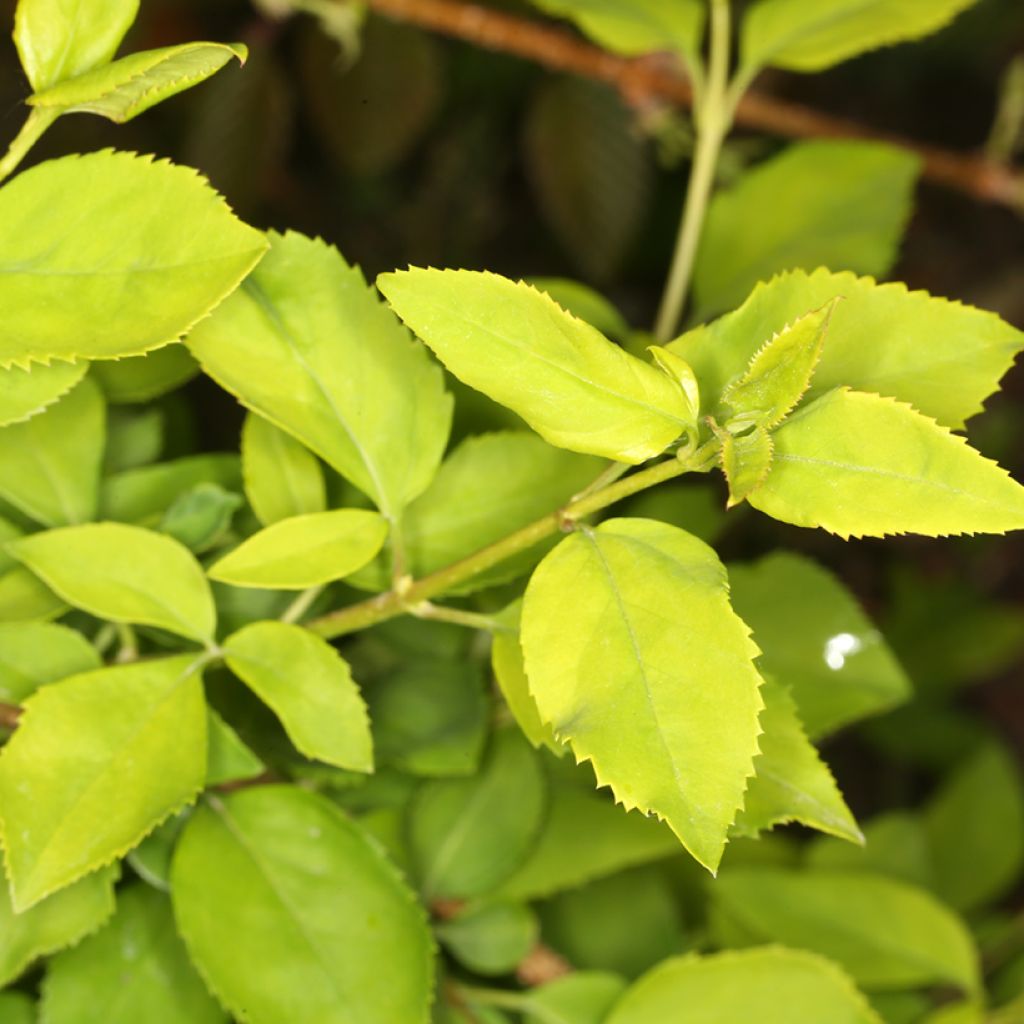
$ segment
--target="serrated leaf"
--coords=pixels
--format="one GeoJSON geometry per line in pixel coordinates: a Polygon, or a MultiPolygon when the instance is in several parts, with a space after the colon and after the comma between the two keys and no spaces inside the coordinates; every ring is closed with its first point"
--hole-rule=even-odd
{"type": "Polygon", "coordinates": [[[749,500],[753,506],[771,517],[796,525],[823,528],[844,538],[906,533],[940,536],[970,533],[1002,533],[1024,527],[1024,489],[1001,468],[968,446],[966,441],[910,407],[888,398],[839,388],[800,410],[774,433],[775,454],[770,474],[749,500]]]}
{"type": "Polygon", "coordinates": [[[757,752],[760,678],[751,661],[758,653],[746,627],[729,605],[726,572],[711,548],[682,530],[649,520],[614,519],[568,537],[541,563],[527,587],[522,615],[522,639],[528,679],[543,720],[551,724],[558,739],[569,743],[578,760],[592,760],[599,785],[608,785],[627,809],[635,807],[664,818],[692,855],[713,872],[717,867],[757,752]]]}
{"type": "Polygon", "coordinates": [[[987,744],[953,770],[928,805],[923,821],[930,846],[935,891],[954,908],[963,911],[974,910],[998,899],[1014,886],[1024,862],[1024,790],[1017,762],[1001,745],[987,744]]]}
{"type": "Polygon", "coordinates": [[[495,633],[492,644],[491,664],[495,679],[508,707],[524,735],[535,748],[546,746],[559,757],[565,751],[555,738],[550,726],[542,721],[535,701],[529,690],[529,685],[526,675],[519,635],[520,607],[518,601],[516,606],[503,612],[502,617],[512,628],[495,633]]]}
{"type": "Polygon", "coordinates": [[[919,39],[942,28],[961,12],[974,5],[978,0],[883,0],[825,0],[812,6],[801,0],[758,0],[745,15],[741,41],[741,61],[745,68],[755,70],[766,65],[804,72],[820,71],[871,49],[919,39]]]}
{"type": "Polygon", "coordinates": [[[901,882],[868,873],[841,871],[798,872],[784,869],[734,867],[718,879],[711,890],[714,908],[742,930],[744,945],[776,942],[817,952],[840,963],[858,983],[873,989],[907,988],[949,983],[971,992],[978,986],[977,956],[970,935],[957,917],[927,892],[901,882]]]}
{"type": "Polygon", "coordinates": [[[744,435],[737,436],[726,430],[716,430],[721,444],[720,459],[722,469],[728,483],[729,493],[727,508],[732,508],[746,500],[766,479],[771,469],[774,447],[771,435],[762,426],[756,426],[744,435]]]}
{"type": "Polygon", "coordinates": [[[21,422],[45,410],[74,387],[87,372],[88,363],[55,362],[48,365],[36,365],[28,369],[16,366],[0,370],[0,426],[21,422]]]}
{"type": "Polygon", "coordinates": [[[170,344],[143,355],[112,360],[102,360],[91,364],[91,371],[110,403],[140,403],[149,402],[177,388],[198,374],[199,366],[183,344],[170,344]]]}
{"type": "Polygon", "coordinates": [[[43,685],[100,667],[102,662],[95,649],[80,633],[61,625],[46,623],[0,624],[0,701],[17,705],[43,685]]]}
{"type": "Polygon", "coordinates": [[[549,295],[566,311],[589,324],[607,337],[622,343],[630,334],[632,328],[614,304],[601,293],[587,285],[571,279],[533,276],[527,279],[527,283],[549,295]]]}
{"type": "Polygon", "coordinates": [[[753,357],[744,374],[728,384],[722,393],[720,401],[733,420],[745,423],[752,422],[767,429],[774,428],[784,420],[800,401],[809,388],[825,344],[829,322],[839,300],[835,299],[826,306],[799,319],[771,338],[753,357]]]}
{"type": "Polygon", "coordinates": [[[472,778],[429,781],[418,789],[407,811],[407,831],[409,846],[422,892],[428,900],[470,898],[490,893],[522,864],[535,840],[542,821],[546,796],[545,780],[534,752],[513,729],[495,733],[480,773],[472,778]]]}
{"type": "MultiPolygon", "coordinates": [[[[113,888],[119,870],[112,866],[97,871],[21,913],[14,912],[6,886],[0,886],[0,985],[6,986],[15,979],[36,959],[72,945],[101,926],[114,913],[115,901],[113,888]]],[[[8,1021],[0,1009],[0,1021],[8,1021]]]]}
{"type": "Polygon", "coordinates": [[[208,583],[198,562],[187,548],[171,538],[137,527],[113,523],[101,523],[44,531],[8,543],[7,550],[43,580],[54,592],[71,604],[106,620],[155,626],[204,644],[211,641],[217,617],[208,583]],[[159,580],[159,588],[154,589],[153,580],[159,580]]]}
{"type": "Polygon", "coordinates": [[[450,428],[451,402],[439,371],[371,291],[359,270],[348,265],[337,251],[323,243],[292,233],[283,236],[271,234],[271,252],[239,291],[188,337],[189,347],[209,374],[248,406],[300,440],[374,500],[392,522],[403,507],[426,488],[440,463],[450,428]]]}
{"type": "Polygon", "coordinates": [[[911,692],[910,681],[880,632],[863,611],[854,596],[831,573],[808,558],[789,552],[777,552],[753,564],[729,566],[733,605],[752,629],[762,655],[759,661],[766,673],[784,683],[795,698],[802,721],[812,740],[871,714],[887,710],[907,700],[911,692]]]}
{"type": "Polygon", "coordinates": [[[488,273],[415,269],[381,276],[378,284],[397,313],[433,350],[458,378],[521,415],[551,445],[637,464],[661,452],[687,427],[687,402],[680,388],[668,377],[614,345],[593,328],[565,312],[551,298],[531,287],[488,273]]]}
{"type": "Polygon", "coordinates": [[[627,982],[615,974],[593,971],[576,971],[570,974],[531,989],[526,1003],[524,1019],[525,1024],[603,1024],[609,1012],[626,988],[627,982]]]}
{"type": "Polygon", "coordinates": [[[0,303],[6,312],[0,327],[0,366],[76,358],[110,358],[141,354],[176,340],[239,285],[267,249],[265,237],[236,218],[225,203],[194,170],[128,153],[104,151],[49,161],[20,174],[0,191],[0,218],[6,229],[0,244],[0,303]]]}
{"type": "Polygon", "coordinates": [[[207,762],[206,787],[216,786],[228,782],[254,778],[266,771],[266,766],[240,738],[237,733],[222,717],[208,708],[207,733],[207,762]]]}
{"type": "Polygon", "coordinates": [[[326,495],[323,473],[319,463],[309,450],[261,416],[249,413],[244,423],[241,443],[243,475],[246,495],[258,519],[265,526],[296,516],[324,512],[326,508],[326,495]]]}
{"type": "Polygon", "coordinates": [[[864,843],[864,837],[843,798],[831,773],[806,735],[793,698],[784,686],[770,678],[765,680],[762,690],[765,706],[760,719],[763,734],[759,741],[761,752],[754,762],[754,778],[749,781],[743,805],[734,825],[735,834],[754,836],[777,825],[795,821],[805,826],[860,844],[864,843]]]}
{"type": "Polygon", "coordinates": [[[381,548],[388,534],[388,523],[380,514],[364,509],[343,509],[296,516],[276,522],[250,537],[210,567],[208,573],[211,578],[238,586],[284,589],[304,589],[345,577],[368,563],[381,548]]]}
{"type": "Polygon", "coordinates": [[[548,810],[540,835],[528,858],[499,888],[497,894],[501,898],[526,901],[546,897],[633,866],[666,857],[678,852],[678,841],[662,823],[635,813],[628,813],[613,804],[605,795],[575,786],[551,784],[548,810]]]}
{"type": "Polygon", "coordinates": [[[103,481],[100,497],[100,512],[103,517],[134,524],[156,527],[181,493],[204,483],[215,483],[228,490],[238,490],[242,487],[241,470],[238,455],[220,453],[188,456],[180,459],[114,474],[103,481]]]}
{"type": "Polygon", "coordinates": [[[869,278],[820,270],[811,274],[795,270],[758,286],[741,308],[707,325],[688,332],[668,347],[693,365],[706,396],[718,396],[731,379],[744,371],[750,359],[765,342],[790,323],[838,296],[843,296],[830,321],[827,342],[813,380],[809,399],[842,385],[899,399],[955,430],[979,411],[1024,346],[1024,335],[992,313],[933,297],[924,292],[911,292],[902,284],[878,285],[869,278]]]}
{"type": "Polygon", "coordinates": [[[196,42],[133,53],[114,62],[70,78],[36,93],[27,100],[30,106],[60,113],[89,113],[99,115],[117,123],[125,123],[157,104],[206,80],[234,58],[244,65],[248,49],[242,44],[196,42]]]}
{"type": "Polygon", "coordinates": [[[0,802],[6,866],[16,913],[122,855],[172,812],[193,799],[204,783],[206,753],[206,713],[196,656],[190,654],[95,670],[45,687],[27,700],[16,732],[0,753],[0,802]]]}
{"type": "Polygon", "coordinates": [[[810,953],[778,947],[772,947],[742,952],[727,952],[705,957],[688,956],[666,960],[638,980],[615,1006],[605,1024],[651,1024],[655,1021],[668,1021],[678,1015],[679,1007],[685,1007],[687,1024],[718,1024],[724,1022],[757,1020],[760,1024],[855,1024],[882,1024],[880,1019],[848,977],[836,964],[810,953]]]}
{"type": "Polygon", "coordinates": [[[48,1024],[88,1024],[95,1019],[97,1008],[102,1006],[105,1024],[222,1024],[227,1017],[207,992],[175,930],[170,903],[166,896],[147,886],[135,884],[119,892],[117,911],[112,920],[100,931],[51,960],[42,987],[42,1012],[48,1024]]]}
{"type": "Polygon", "coordinates": [[[108,62],[136,17],[140,0],[19,0],[15,14],[14,38],[22,65],[34,90],[38,91],[108,62]]]}
{"type": "Polygon", "coordinates": [[[106,421],[105,402],[92,380],[84,379],[55,405],[26,421],[0,428],[0,495],[32,519],[46,526],[86,522],[95,517],[105,441],[106,421]]]}
{"type": "Polygon", "coordinates": [[[667,4],[659,0],[532,0],[533,4],[549,14],[570,19],[588,36],[604,48],[629,56],[637,56],[662,51],[675,52],[688,61],[696,59],[699,54],[705,18],[705,9],[699,0],[680,0],[667,4]]]}
{"type": "Polygon", "coordinates": [[[532,910],[524,904],[493,902],[477,908],[471,908],[440,924],[435,929],[437,937],[457,960],[470,970],[486,976],[503,975],[513,972],[520,961],[530,952],[538,938],[538,923],[532,910]]]}
{"type": "MultiPolygon", "coordinates": [[[[408,573],[417,579],[454,563],[557,510],[596,479],[603,467],[601,460],[564,451],[527,432],[506,431],[474,436],[465,440],[446,458],[429,488],[408,507],[401,524],[408,573]]],[[[546,540],[482,572],[450,592],[468,593],[518,578],[528,572],[555,542],[546,540]]],[[[390,585],[384,558],[378,558],[375,564],[351,580],[354,584],[381,591],[390,585]]]]}
{"type": "Polygon", "coordinates": [[[737,307],[757,284],[780,272],[800,268],[811,271],[821,266],[873,276],[886,276],[897,259],[900,243],[912,210],[914,188],[922,165],[919,158],[905,149],[876,142],[853,140],[814,140],[795,144],[744,174],[732,188],[717,193],[710,205],[693,278],[697,320],[737,307]]]}
{"type": "Polygon", "coordinates": [[[301,627],[280,622],[265,621],[251,624],[228,638],[223,647],[228,667],[253,690],[278,716],[295,747],[304,755],[351,771],[368,772],[373,771],[373,753],[369,722],[365,705],[346,662],[330,644],[301,627]]]}
{"type": "Polygon", "coordinates": [[[423,913],[377,845],[324,797],[289,786],[253,788],[202,806],[191,819],[177,848],[172,869],[172,896],[176,921],[194,962],[220,1000],[237,1016],[253,1024],[282,1024],[288,1020],[346,1024],[356,1020],[427,1024],[433,973],[431,941],[423,913]],[[381,971],[384,964],[402,965],[400,970],[381,971]]]}

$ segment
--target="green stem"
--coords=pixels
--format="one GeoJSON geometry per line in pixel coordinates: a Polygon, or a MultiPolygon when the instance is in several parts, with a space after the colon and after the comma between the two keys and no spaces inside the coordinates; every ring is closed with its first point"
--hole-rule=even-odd
{"type": "Polygon", "coordinates": [[[131,626],[125,623],[114,623],[120,646],[115,659],[115,664],[126,664],[137,661],[139,656],[137,640],[134,630],[131,626]]]}
{"type": "Polygon", "coordinates": [[[325,589],[323,585],[317,585],[309,588],[301,592],[287,608],[280,617],[280,621],[287,624],[293,624],[298,622],[325,589]]]}
{"type": "Polygon", "coordinates": [[[59,110],[47,108],[32,108],[27,119],[16,137],[11,143],[5,155],[0,160],[0,182],[8,177],[18,166],[38,140],[59,116],[59,110]]]}
{"type": "Polygon", "coordinates": [[[715,173],[722,145],[731,125],[732,113],[727,93],[728,81],[731,23],[729,0],[712,0],[710,53],[707,78],[699,106],[695,110],[697,137],[693,163],[673,259],[655,328],[655,336],[660,343],[666,343],[676,336],[692,280],[698,248],[715,179],[715,173]]]}
{"type": "Polygon", "coordinates": [[[629,476],[596,493],[585,496],[448,567],[363,602],[325,615],[307,624],[307,628],[326,638],[334,638],[364,629],[410,611],[423,603],[559,532],[568,532],[575,528],[576,522],[608,506],[658,484],[695,470],[695,465],[672,458],[629,476]]]}
{"type": "Polygon", "coordinates": [[[411,607],[407,610],[417,618],[450,623],[493,633],[498,632],[510,631],[511,627],[502,625],[493,616],[462,609],[437,605],[426,601],[416,606],[411,607]]]}

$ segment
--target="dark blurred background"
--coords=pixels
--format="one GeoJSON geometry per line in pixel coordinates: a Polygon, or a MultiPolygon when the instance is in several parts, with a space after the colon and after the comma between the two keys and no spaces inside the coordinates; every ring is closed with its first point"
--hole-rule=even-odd
{"type": "MultiPolygon", "coordinates": [[[[631,111],[607,88],[370,15],[354,51],[311,16],[274,20],[246,0],[146,0],[125,48],[140,49],[199,39],[246,42],[252,59],[120,128],[88,115],[63,118],[33,154],[32,160],[109,146],[159,154],[200,168],[246,220],[262,228],[295,228],[334,243],[368,275],[410,264],[494,269],[509,276],[550,275],[576,278],[604,290],[636,327],[650,326],[667,268],[687,173],[690,136],[685,114],[651,107],[631,111]]],[[[843,541],[741,514],[732,515],[719,547],[726,559],[751,558],[780,545],[806,551],[833,568],[855,589],[905,660],[920,693],[914,705],[838,741],[828,751],[856,812],[911,800],[932,772],[971,746],[979,734],[994,730],[1024,752],[1024,542],[1014,539],[843,541]]],[[[1020,0],[983,0],[945,31],[921,43],[882,50],[816,76],[769,73],[757,82],[762,91],[950,149],[977,150],[989,135],[1006,68],[1024,49],[1024,6],[1020,0]]],[[[1024,216],[924,183],[894,277],[918,288],[987,307],[1024,329],[1024,216]]],[[[977,446],[1024,480],[1024,368],[1018,367],[970,431],[977,446]]],[[[236,445],[240,416],[231,399],[199,380],[188,391],[198,411],[198,445],[214,449],[236,445]]],[[[21,123],[27,86],[8,38],[0,50],[0,136],[12,137],[21,123]]],[[[726,181],[787,143],[740,130],[725,152],[721,176],[726,181]]],[[[496,8],[539,19],[526,4],[495,2],[496,8]]],[[[0,7],[9,25],[13,0],[3,0],[0,7]]]]}

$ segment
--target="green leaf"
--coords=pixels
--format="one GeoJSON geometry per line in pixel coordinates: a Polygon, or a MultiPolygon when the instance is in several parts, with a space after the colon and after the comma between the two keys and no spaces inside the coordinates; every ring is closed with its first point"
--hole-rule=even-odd
{"type": "Polygon", "coordinates": [[[480,773],[472,778],[430,781],[421,785],[408,809],[408,838],[422,892],[428,900],[465,899],[486,894],[495,888],[521,865],[535,842],[543,817],[546,793],[544,777],[534,752],[514,729],[496,732],[480,773]]]}
{"type": "Polygon", "coordinates": [[[664,961],[635,983],[615,1006],[605,1024],[649,1024],[676,1019],[680,1007],[685,1007],[687,1024],[710,1024],[756,1020],[760,1024],[881,1024],[880,1019],[843,971],[826,959],[801,951],[772,947],[742,952],[728,952],[706,957],[687,956],[664,961]]]}
{"type": "Polygon", "coordinates": [[[847,140],[816,140],[798,143],[744,174],[732,188],[718,193],[710,204],[694,277],[694,295],[698,319],[739,306],[758,282],[782,271],[801,268],[810,272],[822,266],[875,276],[885,276],[896,261],[902,237],[912,211],[914,188],[922,165],[919,158],[905,149],[874,142],[847,140]]]}
{"type": "Polygon", "coordinates": [[[47,527],[87,521],[95,517],[105,440],[106,404],[92,380],[84,379],[66,396],[50,408],[26,421],[0,429],[0,495],[31,518],[47,527]]]}
{"type": "Polygon", "coordinates": [[[80,633],[61,625],[42,623],[0,624],[0,701],[18,705],[43,685],[101,667],[101,661],[95,649],[80,633]]]}
{"type": "Polygon", "coordinates": [[[206,723],[202,686],[195,656],[190,654],[96,670],[44,687],[26,702],[19,726],[0,754],[0,802],[7,870],[15,912],[26,910],[45,897],[122,855],[172,812],[193,799],[202,786],[205,773],[206,723]]]}
{"type": "Polygon", "coordinates": [[[164,410],[155,404],[142,408],[108,408],[107,436],[103,464],[104,474],[118,473],[150,464],[158,458],[165,445],[167,420],[164,410]]]}
{"type": "Polygon", "coordinates": [[[28,369],[16,366],[0,370],[0,427],[26,420],[45,410],[74,387],[87,372],[88,363],[55,362],[48,365],[37,364],[28,369]]]}
{"type": "Polygon", "coordinates": [[[376,512],[359,509],[343,509],[296,516],[276,522],[255,534],[216,562],[207,572],[211,578],[234,585],[283,589],[304,589],[345,577],[368,563],[381,548],[388,534],[388,522],[376,512]]]}
{"type": "Polygon", "coordinates": [[[32,998],[24,993],[16,991],[0,992],[0,1019],[6,1024],[36,1024],[37,1019],[35,1002],[32,998]]]}
{"type": "Polygon", "coordinates": [[[529,690],[519,635],[519,622],[521,607],[518,603],[503,613],[502,618],[513,623],[512,629],[496,632],[493,639],[491,662],[495,679],[511,713],[525,736],[536,749],[545,746],[560,757],[565,751],[555,738],[550,726],[542,721],[535,701],[529,690]]]}
{"type": "Polygon", "coordinates": [[[145,403],[172,391],[194,377],[199,371],[199,366],[183,344],[169,344],[143,355],[114,360],[104,360],[92,363],[91,372],[96,379],[110,403],[145,403]]]}
{"type": "Polygon", "coordinates": [[[858,983],[873,989],[907,988],[949,983],[971,992],[978,986],[977,956],[966,928],[953,913],[924,891],[889,878],[858,872],[795,872],[780,868],[733,868],[714,883],[711,893],[715,911],[746,937],[743,945],[776,942],[817,952],[840,963],[858,983]]]}
{"type": "Polygon", "coordinates": [[[394,309],[460,380],[516,412],[548,442],[560,447],[637,464],[663,451],[687,426],[687,400],[680,387],[663,374],[620,349],[593,328],[564,311],[550,297],[528,285],[487,273],[414,269],[380,276],[378,283],[394,309]]]}
{"type": "Polygon", "coordinates": [[[468,659],[460,661],[418,657],[415,661],[377,680],[363,694],[369,706],[377,762],[415,775],[428,776],[468,775],[476,769],[485,740],[490,707],[479,666],[468,659]]]}
{"type": "MultiPolygon", "coordinates": [[[[111,866],[94,873],[21,913],[14,913],[6,886],[0,886],[0,985],[6,985],[17,978],[36,959],[72,945],[101,926],[114,912],[115,903],[113,887],[119,871],[111,866]]],[[[0,1007],[0,1021],[8,1022],[0,1007]]]]}
{"type": "Polygon", "coordinates": [[[610,1010],[626,988],[626,982],[617,975],[603,972],[575,972],[530,990],[525,1007],[524,1024],[603,1024],[610,1010]]]}
{"type": "Polygon", "coordinates": [[[14,36],[21,63],[34,90],[38,91],[109,62],[136,16],[139,0],[31,0],[19,0],[16,10],[14,36]]]}
{"type": "Polygon", "coordinates": [[[822,309],[802,317],[771,338],[753,357],[744,374],[727,385],[721,396],[721,405],[731,418],[726,424],[730,427],[752,423],[770,429],[781,423],[797,405],[808,389],[822,353],[831,317],[839,300],[835,299],[822,309]]]}
{"type": "Polygon", "coordinates": [[[540,907],[543,940],[576,968],[611,971],[632,979],[665,957],[682,949],[685,943],[677,895],[667,875],[657,865],[631,869],[593,882],[583,887],[562,892],[540,907]]]}
{"type": "MultiPolygon", "coordinates": [[[[141,843],[127,854],[126,860],[143,881],[162,892],[170,892],[170,868],[175,845],[191,812],[191,808],[185,808],[165,821],[144,838],[141,843]]],[[[213,713],[208,711],[208,729],[213,727],[215,719],[213,713]]],[[[211,738],[209,748],[215,743],[211,738]]],[[[211,785],[208,771],[207,783],[211,785]]]]}
{"type": "Polygon", "coordinates": [[[538,923],[532,910],[523,904],[497,902],[461,912],[457,916],[438,925],[435,930],[438,938],[455,958],[468,969],[482,975],[501,975],[513,972],[518,964],[532,949],[538,939],[538,923]]]}
{"type": "Polygon", "coordinates": [[[823,528],[844,538],[912,532],[933,537],[969,533],[1002,533],[1024,527],[1024,489],[1001,468],[969,447],[967,442],[909,406],[885,397],[839,388],[802,409],[774,433],[775,453],[772,468],[764,483],[749,499],[753,506],[771,517],[800,526],[823,528]]]}
{"type": "Polygon", "coordinates": [[[871,49],[921,38],[943,28],[960,12],[972,6],[978,0],[902,0],[897,5],[888,0],[825,0],[812,6],[801,0],[758,0],[744,18],[741,41],[741,64],[752,72],[766,65],[804,72],[820,71],[871,49]]]}
{"type": "Polygon", "coordinates": [[[266,526],[291,517],[324,512],[327,506],[324,478],[319,462],[305,447],[261,416],[249,413],[244,423],[241,442],[243,475],[246,495],[258,519],[266,526]]]}
{"type": "Polygon", "coordinates": [[[45,162],[19,175],[0,190],[0,220],[6,227],[0,246],[0,303],[6,312],[0,327],[0,366],[79,357],[108,358],[140,354],[173,342],[238,286],[267,248],[264,236],[239,221],[224,202],[194,170],[132,154],[104,151],[45,162]]]}
{"type": "Polygon", "coordinates": [[[728,484],[729,492],[727,508],[732,508],[744,501],[765,482],[771,469],[774,447],[771,436],[762,426],[756,426],[744,435],[737,436],[726,430],[715,430],[721,444],[720,463],[728,484]]]}
{"type": "Polygon", "coordinates": [[[160,532],[167,534],[194,552],[202,552],[216,546],[224,540],[229,531],[234,514],[244,502],[241,496],[225,489],[214,483],[202,483],[180,495],[166,512],[160,524],[160,532]]]}
{"type": "Polygon", "coordinates": [[[662,823],[635,813],[626,813],[603,795],[574,785],[551,785],[548,811],[539,837],[528,858],[499,888],[497,894],[500,898],[525,901],[546,897],[629,867],[666,857],[678,853],[678,841],[662,823]]]}
{"type": "Polygon", "coordinates": [[[212,709],[208,709],[207,732],[208,739],[206,784],[209,788],[227,782],[254,778],[266,771],[266,766],[240,738],[235,730],[212,709]]]}
{"type": "MultiPolygon", "coordinates": [[[[559,450],[526,431],[493,433],[471,437],[462,442],[444,462],[428,490],[409,506],[401,522],[408,572],[416,579],[452,564],[558,509],[597,478],[604,466],[600,460],[559,450]]],[[[527,573],[553,544],[549,539],[477,575],[452,591],[464,594],[512,580],[527,573]]],[[[358,581],[377,589],[386,589],[390,582],[382,558],[358,581]]]]}
{"type": "Polygon", "coordinates": [[[125,123],[157,104],[206,80],[234,58],[244,65],[248,50],[243,44],[195,42],[135,53],[37,92],[27,100],[29,105],[61,114],[76,113],[97,114],[117,123],[125,123]]]}
{"type": "Polygon", "coordinates": [[[909,290],[902,284],[877,285],[871,279],[819,270],[811,274],[796,270],[759,285],[740,309],[683,336],[668,346],[693,366],[706,396],[717,397],[732,378],[742,373],[762,344],[797,319],[843,295],[831,318],[827,339],[809,397],[820,395],[839,385],[900,399],[955,430],[980,410],[1024,346],[1024,335],[991,313],[909,290]]]}
{"type": "Polygon", "coordinates": [[[74,948],[61,953],[50,962],[42,988],[42,1013],[49,1024],[89,1024],[96,1019],[97,1008],[102,1006],[104,1024],[223,1024],[227,1017],[210,996],[191,963],[175,928],[169,899],[152,888],[133,884],[119,893],[116,915],[103,929],[74,948]]]}
{"type": "Polygon", "coordinates": [[[751,662],[758,653],[746,627],[729,605],[726,572],[711,548],[682,530],[649,520],[614,519],[566,538],[538,567],[525,593],[522,622],[522,639],[528,679],[543,720],[551,724],[558,739],[569,743],[578,760],[592,760],[599,785],[608,785],[627,809],[635,807],[664,819],[695,858],[713,872],[717,867],[757,752],[760,677],[751,662]]]}
{"type": "Polygon", "coordinates": [[[100,618],[159,627],[203,643],[211,642],[216,620],[212,596],[202,569],[191,553],[177,541],[138,527],[112,523],[99,523],[46,531],[7,543],[7,549],[66,601],[100,618]]]}
{"type": "Polygon", "coordinates": [[[209,374],[247,406],[299,439],[371,498],[389,519],[426,488],[440,463],[450,428],[451,398],[444,390],[442,375],[367,286],[359,270],[348,265],[337,251],[321,242],[293,233],[271,236],[271,251],[240,291],[192,332],[187,344],[209,374]]]}
{"type": "Polygon", "coordinates": [[[282,1024],[293,1021],[345,1024],[355,1021],[427,1024],[433,972],[431,941],[423,913],[379,848],[323,796],[292,787],[273,786],[251,789],[202,805],[190,821],[176,851],[172,874],[172,896],[177,923],[194,962],[224,1005],[249,1024],[282,1024]]]}
{"type": "Polygon", "coordinates": [[[911,693],[910,682],[879,631],[862,610],[854,596],[832,574],[808,558],[790,552],[777,552],[753,564],[729,566],[733,603],[741,617],[752,627],[756,642],[763,652],[759,662],[766,673],[784,683],[795,699],[801,718],[812,740],[865,717],[892,708],[907,700],[911,693]]]}
{"type": "Polygon", "coordinates": [[[354,771],[369,772],[373,770],[372,742],[366,707],[346,663],[330,644],[301,627],[281,622],[265,621],[251,624],[228,638],[224,645],[226,663],[279,717],[295,747],[305,756],[354,771]]]}
{"type": "Polygon", "coordinates": [[[1024,865],[1024,792],[1017,762],[1002,746],[989,743],[953,771],[927,807],[924,823],[930,845],[935,890],[950,905],[961,911],[973,910],[997,900],[1013,888],[1024,865]]]}
{"type": "Polygon", "coordinates": [[[738,814],[734,828],[737,834],[753,836],[776,825],[796,821],[808,827],[858,843],[864,843],[864,838],[845,802],[831,773],[806,735],[793,699],[785,687],[769,677],[762,688],[765,707],[760,720],[764,735],[759,740],[761,752],[754,762],[755,777],[751,779],[746,791],[743,810],[738,814]]]}
{"type": "Polygon", "coordinates": [[[565,310],[577,318],[586,322],[606,336],[620,342],[629,337],[631,330],[630,325],[612,302],[599,292],[580,282],[567,278],[530,277],[527,283],[547,294],[565,310]]]}
{"type": "Polygon", "coordinates": [[[58,597],[29,570],[21,565],[0,575],[0,622],[17,623],[47,621],[58,617],[68,610],[68,605],[58,597]]]}
{"type": "Polygon", "coordinates": [[[242,486],[240,465],[237,455],[221,453],[189,456],[172,461],[115,474],[104,481],[101,489],[100,510],[103,518],[156,527],[181,493],[204,483],[216,483],[228,490],[236,490],[242,486]]]}
{"type": "Polygon", "coordinates": [[[695,60],[699,54],[705,19],[704,5],[698,0],[676,0],[667,4],[659,0],[532,0],[533,4],[549,14],[570,19],[588,36],[604,48],[629,56],[637,56],[659,51],[673,51],[688,61],[695,60]]]}

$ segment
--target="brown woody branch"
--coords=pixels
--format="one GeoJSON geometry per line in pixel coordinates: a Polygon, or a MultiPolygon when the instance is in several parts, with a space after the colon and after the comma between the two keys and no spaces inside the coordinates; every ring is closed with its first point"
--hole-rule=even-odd
{"type": "Polygon", "coordinates": [[[4,703],[0,703],[0,728],[14,731],[21,716],[21,709],[17,706],[4,703]]]}
{"type": "MultiPolygon", "coordinates": [[[[501,12],[464,0],[368,0],[369,6],[383,16],[466,41],[483,48],[518,56],[553,70],[568,72],[606,83],[617,89],[631,105],[660,100],[681,107],[692,105],[692,90],[686,79],[657,57],[628,58],[609,53],[562,29],[501,12]]],[[[896,134],[873,130],[865,125],[752,91],[740,102],[736,114],[737,125],[789,138],[852,138],[881,141],[896,145],[916,154],[923,161],[924,178],[977,199],[1024,211],[1024,173],[990,160],[981,154],[960,153],[918,143],[896,134]]]]}

